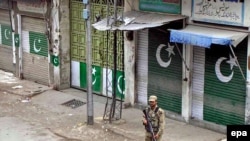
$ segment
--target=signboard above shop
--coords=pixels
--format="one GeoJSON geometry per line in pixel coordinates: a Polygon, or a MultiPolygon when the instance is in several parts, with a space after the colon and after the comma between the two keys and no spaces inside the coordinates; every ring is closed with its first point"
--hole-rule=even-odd
{"type": "Polygon", "coordinates": [[[139,9],[142,11],[159,12],[164,13],[176,14],[180,14],[181,12],[181,0],[139,0],[139,9]]]}
{"type": "Polygon", "coordinates": [[[193,20],[209,22],[214,23],[224,24],[231,25],[243,25],[244,21],[244,0],[192,0],[192,16],[193,20]]]}
{"type": "Polygon", "coordinates": [[[47,5],[46,0],[16,0],[17,2],[17,6],[20,11],[29,12],[34,13],[45,14],[47,10],[47,5]],[[30,2],[31,1],[33,2],[30,2]]]}

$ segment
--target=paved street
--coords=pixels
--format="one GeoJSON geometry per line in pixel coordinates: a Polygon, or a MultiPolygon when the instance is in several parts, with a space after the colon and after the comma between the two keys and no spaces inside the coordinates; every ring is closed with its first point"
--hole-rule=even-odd
{"type": "MultiPolygon", "coordinates": [[[[77,99],[86,102],[86,93],[82,91],[74,89],[68,89],[61,91],[56,91],[52,90],[48,87],[29,81],[24,80],[22,81],[17,79],[10,74],[0,70],[0,141],[82,141],[128,141],[133,140],[142,141],[144,138],[144,129],[141,123],[141,119],[142,113],[140,109],[132,108],[123,109],[122,118],[119,122],[111,124],[105,123],[102,119],[106,98],[94,94],[94,118],[95,124],[91,126],[86,125],[87,113],[87,109],[86,104],[74,109],[61,105],[63,103],[72,99],[77,99]]],[[[166,118],[166,130],[163,137],[163,141],[219,141],[227,136],[226,135],[190,125],[189,124],[166,118]]]]}

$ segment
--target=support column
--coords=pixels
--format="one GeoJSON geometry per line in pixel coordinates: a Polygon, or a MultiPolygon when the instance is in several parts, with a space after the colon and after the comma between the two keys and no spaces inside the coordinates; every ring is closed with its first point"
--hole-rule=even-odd
{"type": "Polygon", "coordinates": [[[128,105],[134,106],[135,102],[135,39],[130,39],[135,37],[135,33],[132,31],[126,31],[124,37],[124,55],[125,79],[125,104],[130,104],[128,105]]]}
{"type": "Polygon", "coordinates": [[[13,9],[12,9],[13,11],[11,15],[12,17],[12,24],[14,32],[17,36],[16,38],[14,35],[13,42],[13,50],[15,47],[15,53],[16,65],[15,63],[16,67],[16,77],[20,78],[18,79],[23,79],[23,74],[22,59],[23,61],[22,56],[22,50],[23,52],[22,42],[20,37],[21,37],[22,28],[21,19],[21,15],[18,13],[17,4],[16,2],[11,3],[13,4],[13,9]],[[17,47],[16,45],[17,43],[17,47]]]}
{"type": "Polygon", "coordinates": [[[54,67],[53,68],[54,76],[54,80],[53,89],[58,90],[59,90],[61,81],[60,78],[60,71],[61,59],[60,48],[59,29],[60,31],[59,22],[59,0],[53,0],[51,4],[52,7],[50,16],[51,26],[51,44],[52,52],[50,55],[50,60],[54,67]]]}
{"type": "Polygon", "coordinates": [[[19,42],[19,47],[17,49],[17,55],[18,53],[17,58],[17,62],[18,78],[23,79],[23,72],[22,59],[23,61],[22,57],[23,59],[22,54],[23,49],[22,45],[22,41],[20,40],[21,38],[20,39],[22,29],[21,28],[21,15],[19,14],[16,15],[17,23],[17,31],[14,32],[17,33],[19,36],[19,40],[18,38],[19,42]]]}
{"type": "Polygon", "coordinates": [[[248,42],[247,53],[247,69],[246,84],[246,96],[245,111],[245,124],[250,124],[250,36],[246,37],[248,38],[248,42]]]}
{"type": "Polygon", "coordinates": [[[50,14],[51,34],[51,47],[50,60],[52,65],[53,63],[53,89],[59,90],[62,89],[69,88],[70,86],[70,46],[69,17],[69,5],[68,7],[69,1],[67,0],[61,1],[57,0],[53,0],[51,4],[52,9],[51,10],[50,14]]]}
{"type": "Polygon", "coordinates": [[[70,27],[69,8],[69,0],[62,0],[64,1],[60,1],[60,14],[58,18],[59,18],[59,26],[60,26],[59,30],[59,34],[60,46],[59,44],[60,50],[60,89],[65,89],[70,87],[70,82],[71,68],[70,63],[71,65],[70,52],[70,27]]]}
{"type": "MultiPolygon", "coordinates": [[[[12,9],[10,11],[9,15],[10,13],[11,26],[13,31],[12,32],[12,53],[13,55],[12,62],[16,69],[17,59],[16,61],[17,57],[17,50],[15,46],[15,35],[18,31],[18,27],[17,29],[18,23],[16,22],[18,22],[16,17],[15,16],[15,12],[13,6],[13,4],[11,4],[11,7],[8,7],[12,9]]],[[[15,75],[18,76],[19,76],[17,70],[15,75]]]]}
{"type": "MultiPolygon", "coordinates": [[[[136,38],[137,36],[134,31],[125,31],[124,34],[124,54],[125,80],[125,100],[124,104],[127,106],[132,105],[130,106],[134,106],[135,102],[135,58],[136,38]]],[[[129,1],[131,0],[125,0],[124,11],[130,11],[138,8],[138,5],[139,1],[137,0],[129,1]]]]}
{"type": "Polygon", "coordinates": [[[191,72],[193,59],[193,46],[189,45],[185,45],[183,48],[183,58],[185,59],[188,70],[185,65],[184,63],[183,66],[183,74],[182,91],[182,115],[185,121],[188,122],[189,122],[191,116],[192,106],[192,89],[191,84],[192,80],[192,76],[191,72]]]}

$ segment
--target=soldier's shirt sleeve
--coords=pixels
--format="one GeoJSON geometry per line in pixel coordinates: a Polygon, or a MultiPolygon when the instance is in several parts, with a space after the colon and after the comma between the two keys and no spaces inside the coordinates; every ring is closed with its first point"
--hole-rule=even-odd
{"type": "Polygon", "coordinates": [[[160,109],[159,110],[159,130],[157,134],[159,134],[157,135],[163,134],[163,130],[165,129],[165,115],[164,110],[160,109]]]}

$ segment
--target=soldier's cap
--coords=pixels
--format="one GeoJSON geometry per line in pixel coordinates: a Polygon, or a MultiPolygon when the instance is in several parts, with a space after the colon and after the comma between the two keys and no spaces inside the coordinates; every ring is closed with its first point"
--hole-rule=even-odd
{"type": "Polygon", "coordinates": [[[157,96],[153,95],[152,94],[149,98],[149,101],[156,101],[157,100],[157,96]]]}

